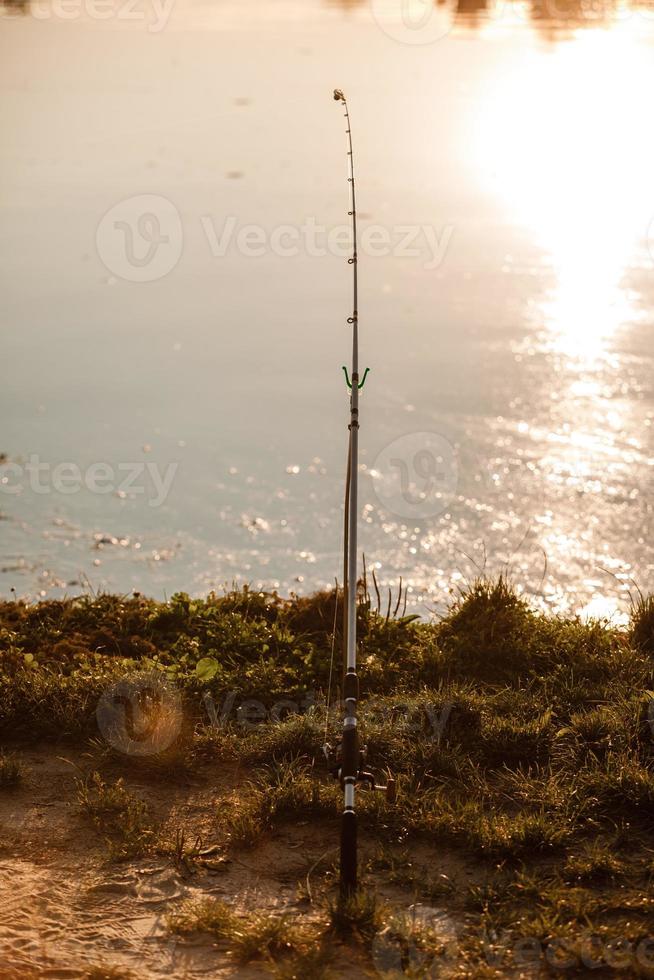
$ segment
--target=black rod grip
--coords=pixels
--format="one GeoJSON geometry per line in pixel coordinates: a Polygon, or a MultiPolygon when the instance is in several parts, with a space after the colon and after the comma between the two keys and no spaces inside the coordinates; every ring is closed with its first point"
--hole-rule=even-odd
{"type": "Polygon", "coordinates": [[[350,778],[356,779],[359,769],[360,756],[358,735],[356,727],[350,726],[344,729],[342,741],[341,775],[343,779],[350,778]]]}
{"type": "Polygon", "coordinates": [[[345,675],[344,679],[343,696],[346,702],[352,699],[357,702],[359,695],[359,686],[358,677],[355,671],[348,670],[345,675]]]}

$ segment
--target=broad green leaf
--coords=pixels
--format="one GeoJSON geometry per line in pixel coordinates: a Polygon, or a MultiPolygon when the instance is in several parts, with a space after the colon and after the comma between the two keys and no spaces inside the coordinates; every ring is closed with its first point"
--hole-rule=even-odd
{"type": "Polygon", "coordinates": [[[207,682],[213,679],[220,669],[220,664],[215,658],[209,657],[205,657],[198,662],[195,669],[196,676],[202,681],[207,682]]]}

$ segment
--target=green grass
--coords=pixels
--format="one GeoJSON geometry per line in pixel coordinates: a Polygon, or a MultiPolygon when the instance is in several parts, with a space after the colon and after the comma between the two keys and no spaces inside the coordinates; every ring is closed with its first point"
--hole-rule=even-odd
{"type": "Polygon", "coordinates": [[[205,933],[226,947],[239,962],[246,963],[256,959],[277,958],[302,949],[307,944],[308,934],[287,915],[254,911],[237,913],[230,904],[222,900],[210,898],[186,903],[168,917],[168,931],[182,936],[197,933],[205,933]]]}
{"type": "Polygon", "coordinates": [[[152,820],[145,802],[127,789],[122,778],[110,783],[106,782],[97,771],[83,780],[78,781],[78,801],[82,810],[89,818],[108,846],[110,857],[119,860],[141,856],[153,847],[156,838],[152,820]]]}
{"type": "Polygon", "coordinates": [[[589,841],[576,853],[570,853],[563,869],[563,874],[567,881],[584,884],[603,883],[616,880],[628,874],[628,867],[624,860],[619,856],[615,842],[608,840],[589,841]]]}
{"type": "Polygon", "coordinates": [[[272,763],[254,770],[250,779],[235,791],[232,797],[224,800],[216,816],[216,829],[221,839],[231,846],[250,847],[258,843],[267,832],[286,819],[337,813],[338,795],[336,784],[317,779],[306,759],[296,758],[272,763]]]}
{"type": "Polygon", "coordinates": [[[356,894],[345,898],[340,897],[332,901],[329,907],[330,926],[335,935],[341,938],[349,938],[354,937],[360,940],[370,940],[382,927],[384,916],[384,910],[376,894],[360,887],[356,894]]]}
{"type": "Polygon", "coordinates": [[[272,973],[276,980],[318,980],[336,980],[338,974],[334,970],[331,964],[333,950],[327,941],[319,940],[307,949],[275,962],[272,967],[272,973]]]}
{"type": "MultiPolygon", "coordinates": [[[[488,948],[498,949],[499,976],[509,968],[502,942],[533,939],[548,970],[546,952],[555,937],[563,938],[578,970],[584,971],[583,937],[595,928],[607,944],[624,937],[636,949],[654,929],[654,609],[652,597],[639,597],[628,628],[536,614],[506,579],[473,582],[439,623],[425,623],[375,610],[365,598],[359,609],[361,684],[360,724],[370,767],[381,776],[389,769],[397,777],[397,802],[390,806],[382,795],[363,791],[358,796],[362,840],[373,841],[388,878],[436,905],[465,904],[472,924],[461,940],[461,958],[472,976],[494,975],[488,948]],[[418,874],[389,857],[392,849],[418,842],[436,854],[445,849],[474,864],[479,882],[467,891],[443,876],[418,874]]],[[[140,760],[111,751],[111,764],[142,780],[199,777],[213,766],[240,768],[240,785],[217,806],[213,834],[224,849],[255,846],[277,828],[298,820],[335,828],[341,802],[341,788],[327,775],[321,753],[325,724],[330,743],[338,742],[341,711],[324,707],[336,598],[333,591],[294,601],[247,589],[200,600],[179,593],[164,604],[138,597],[103,596],[37,604],[0,603],[0,734],[93,743],[100,756],[95,710],[101,693],[120,676],[158,670],[177,685],[182,697],[184,726],[169,754],[140,760]],[[235,709],[245,699],[260,701],[246,726],[235,709]]],[[[190,871],[198,861],[199,846],[181,833],[162,843],[143,803],[120,782],[108,782],[96,774],[80,787],[80,803],[117,857],[156,849],[190,871]]],[[[297,939],[285,946],[295,923],[234,914],[230,907],[211,906],[176,924],[200,922],[248,959],[257,941],[277,963],[280,976],[294,976],[313,953],[297,939]]],[[[359,937],[367,950],[380,929],[392,929],[387,913],[331,909],[331,931],[359,937]]],[[[393,924],[398,940],[431,949],[429,936],[403,938],[400,920],[393,924]]],[[[642,958],[631,963],[632,975],[654,975],[642,958]]]]}
{"type": "Polygon", "coordinates": [[[632,604],[631,615],[631,640],[635,647],[650,655],[654,655],[654,596],[644,596],[640,594],[632,604]]]}
{"type": "Polygon", "coordinates": [[[13,753],[0,749],[0,789],[13,788],[19,786],[22,780],[24,772],[23,766],[19,758],[13,753]]]}

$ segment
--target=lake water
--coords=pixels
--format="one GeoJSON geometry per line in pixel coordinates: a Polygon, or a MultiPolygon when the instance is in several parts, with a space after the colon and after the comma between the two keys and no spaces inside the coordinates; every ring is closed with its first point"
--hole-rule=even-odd
{"type": "Polygon", "coordinates": [[[408,584],[410,609],[441,609],[449,593],[477,574],[507,571],[540,607],[622,618],[635,585],[646,591],[653,579],[652,486],[654,471],[654,126],[654,9],[570,0],[425,6],[423,0],[354,2],[270,0],[46,0],[6,6],[0,19],[2,275],[0,433],[0,592],[34,598],[106,589],[164,596],[181,589],[198,595],[235,581],[305,593],[340,577],[342,502],[347,429],[347,394],[341,368],[349,353],[350,269],[347,263],[347,194],[344,121],[330,94],[335,85],[347,91],[353,120],[362,239],[360,254],[362,362],[371,367],[361,404],[361,546],[383,589],[408,584]]]}

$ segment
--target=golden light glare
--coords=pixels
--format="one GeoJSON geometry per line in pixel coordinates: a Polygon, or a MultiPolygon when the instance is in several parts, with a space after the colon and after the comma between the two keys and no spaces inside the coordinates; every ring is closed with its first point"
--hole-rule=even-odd
{"type": "Polygon", "coordinates": [[[547,329],[549,345],[556,351],[590,362],[604,350],[605,343],[619,325],[639,316],[632,297],[623,286],[624,274],[644,236],[652,203],[652,168],[654,164],[654,130],[642,116],[642,95],[654,82],[650,49],[639,39],[635,13],[631,19],[612,25],[610,29],[582,29],[573,36],[508,70],[480,108],[480,149],[485,167],[514,221],[527,227],[534,242],[545,251],[555,283],[547,298],[533,311],[539,325],[547,329]]]}

